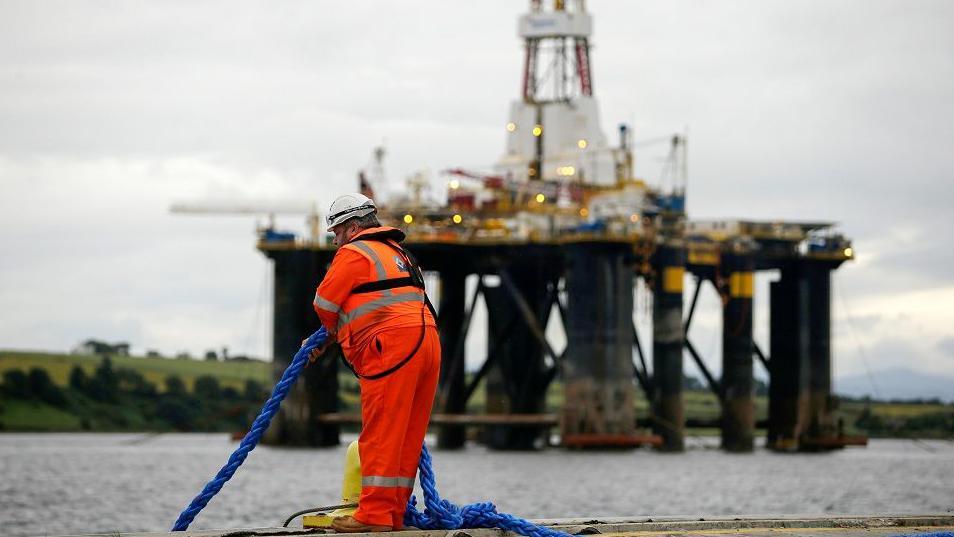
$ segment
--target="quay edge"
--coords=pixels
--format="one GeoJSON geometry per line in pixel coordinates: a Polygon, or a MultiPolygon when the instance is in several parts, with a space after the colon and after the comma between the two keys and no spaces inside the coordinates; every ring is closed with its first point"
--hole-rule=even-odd
{"type": "MultiPolygon", "coordinates": [[[[886,537],[921,533],[954,532],[954,514],[931,515],[821,516],[806,515],[794,516],[682,517],[654,517],[650,516],[577,518],[536,520],[534,522],[575,535],[637,536],[642,537],[667,536],[694,536],[739,535],[750,537],[886,537]]],[[[98,534],[120,537],[255,537],[335,534],[332,530],[292,528],[259,528],[255,529],[201,530],[172,533],[120,533],[98,534]]],[[[401,537],[509,537],[517,534],[495,529],[459,529],[455,530],[416,530],[393,532],[401,537]]]]}

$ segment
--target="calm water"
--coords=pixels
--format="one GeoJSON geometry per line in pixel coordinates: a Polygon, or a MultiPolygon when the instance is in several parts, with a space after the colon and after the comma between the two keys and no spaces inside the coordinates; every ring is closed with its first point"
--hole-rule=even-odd
{"type": "MultiPolygon", "coordinates": [[[[761,450],[751,455],[731,455],[706,447],[703,439],[691,439],[688,453],[670,456],[645,450],[621,453],[581,453],[552,450],[535,453],[497,453],[475,445],[458,452],[433,452],[441,494],[459,504],[492,499],[500,510],[531,518],[553,518],[577,516],[780,514],[823,513],[949,513],[954,511],[954,441],[873,441],[870,446],[826,454],[775,454],[761,450]]],[[[113,434],[0,434],[0,532],[4,535],[49,535],[119,531],[163,531],[169,528],[181,510],[222,465],[236,445],[224,435],[187,434],[147,435],[113,434]]],[[[318,450],[259,447],[192,525],[192,529],[276,526],[295,510],[337,501],[344,447],[318,450]]]]}

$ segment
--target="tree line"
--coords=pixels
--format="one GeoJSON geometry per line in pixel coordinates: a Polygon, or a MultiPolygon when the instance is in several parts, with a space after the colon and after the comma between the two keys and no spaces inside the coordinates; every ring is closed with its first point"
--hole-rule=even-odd
{"type": "MultiPolygon", "coordinates": [[[[196,378],[191,391],[187,390],[185,382],[176,374],[165,377],[162,391],[136,370],[115,367],[109,357],[104,357],[90,375],[78,365],[71,368],[67,386],[62,387],[55,384],[45,369],[35,367],[26,372],[19,370],[4,371],[0,392],[5,400],[25,401],[49,405],[78,418],[81,429],[95,431],[147,430],[164,431],[230,431],[245,430],[267,395],[265,387],[257,381],[247,380],[242,390],[222,385],[215,376],[205,375],[196,378]]],[[[43,423],[39,420],[34,429],[43,430],[43,423]]]]}

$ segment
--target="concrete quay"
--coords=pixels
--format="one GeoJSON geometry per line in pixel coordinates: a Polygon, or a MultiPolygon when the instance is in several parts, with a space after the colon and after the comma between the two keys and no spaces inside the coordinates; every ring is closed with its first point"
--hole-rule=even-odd
{"type": "MultiPolygon", "coordinates": [[[[650,516],[535,520],[535,522],[574,535],[602,535],[618,537],[693,537],[733,535],[744,537],[885,537],[940,532],[954,532],[954,513],[937,515],[859,516],[748,516],[726,518],[692,517],[654,517],[650,516]]],[[[258,528],[253,529],[204,530],[169,533],[109,533],[110,537],[168,537],[174,535],[181,537],[257,537],[311,535],[336,532],[322,529],[282,528],[258,528]]],[[[392,533],[401,537],[516,537],[514,533],[493,529],[458,529],[454,530],[412,530],[392,533]]]]}

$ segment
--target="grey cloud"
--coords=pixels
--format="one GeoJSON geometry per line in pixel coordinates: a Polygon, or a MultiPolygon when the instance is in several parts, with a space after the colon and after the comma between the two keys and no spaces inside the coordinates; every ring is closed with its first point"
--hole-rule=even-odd
{"type": "Polygon", "coordinates": [[[954,358],[954,337],[945,337],[938,341],[937,347],[946,357],[950,358],[954,358]]]}
{"type": "Polygon", "coordinates": [[[954,284],[954,273],[951,269],[954,265],[954,250],[945,247],[937,241],[936,234],[930,230],[924,230],[909,241],[897,244],[878,258],[878,270],[888,279],[896,279],[911,288],[919,288],[950,285],[954,284]]]}
{"type": "Polygon", "coordinates": [[[853,317],[845,317],[841,319],[844,323],[850,324],[850,329],[856,331],[859,333],[869,333],[884,321],[884,314],[870,314],[868,315],[861,315],[853,317]]]}

